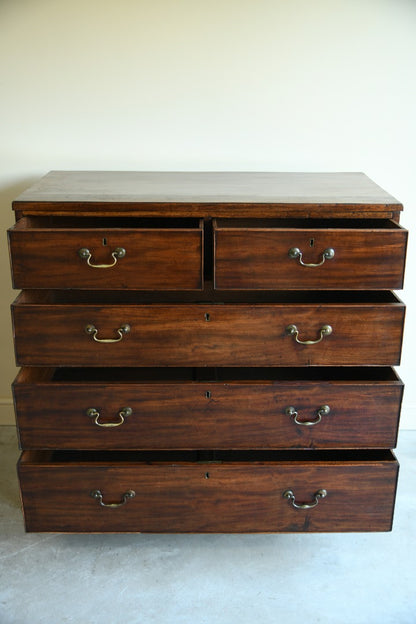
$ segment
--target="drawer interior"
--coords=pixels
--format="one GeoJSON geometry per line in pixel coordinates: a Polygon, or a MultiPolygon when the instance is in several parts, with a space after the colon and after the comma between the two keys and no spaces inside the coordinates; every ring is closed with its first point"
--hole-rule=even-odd
{"type": "Polygon", "coordinates": [[[40,368],[24,367],[19,373],[15,383],[46,383],[69,384],[74,383],[87,385],[92,382],[101,383],[125,383],[129,384],[146,383],[166,384],[173,383],[202,383],[206,382],[227,384],[240,383],[272,384],[281,381],[292,381],[296,383],[307,381],[328,383],[340,381],[365,384],[390,383],[402,383],[392,367],[309,367],[279,368],[275,367],[265,368],[192,368],[110,368],[40,368]]]}
{"type": "Polygon", "coordinates": [[[401,304],[400,299],[391,291],[248,291],[211,291],[207,289],[205,293],[184,291],[162,293],[145,291],[106,291],[54,290],[36,291],[27,290],[19,294],[14,304],[25,305],[47,305],[51,304],[64,305],[91,305],[112,304],[121,306],[130,305],[155,304],[246,304],[292,304],[305,305],[316,304],[320,305],[331,304],[361,305],[370,304],[384,305],[401,304]]]}
{"type": "Polygon", "coordinates": [[[312,219],[299,219],[293,218],[281,219],[277,218],[263,219],[245,219],[219,218],[214,221],[214,229],[253,229],[257,230],[294,229],[308,230],[321,229],[372,230],[402,230],[403,228],[397,223],[389,219],[312,219]]]}
{"type": "Polygon", "coordinates": [[[296,464],[305,463],[369,463],[388,462],[394,464],[398,462],[391,450],[379,449],[351,450],[326,450],[322,451],[312,450],[285,450],[281,451],[265,450],[232,450],[152,451],[73,451],[67,450],[45,451],[23,451],[20,461],[21,464],[47,464],[51,465],[77,463],[111,463],[167,464],[198,463],[204,464],[217,463],[222,464],[237,463],[252,464],[287,463],[296,462],[296,464]]]}
{"type": "Polygon", "coordinates": [[[178,229],[182,230],[187,229],[202,229],[203,225],[203,220],[198,218],[152,217],[135,218],[131,217],[60,217],[54,216],[36,217],[32,216],[30,217],[22,217],[11,229],[18,230],[45,230],[67,229],[71,230],[88,229],[127,229],[162,230],[178,229]]]}
{"type": "MultiPolygon", "coordinates": [[[[125,228],[134,229],[200,229],[203,225],[203,220],[198,218],[172,217],[128,217],[124,216],[84,217],[54,216],[25,216],[18,220],[12,229],[18,230],[33,229],[78,229],[91,228],[95,229],[108,228],[121,229],[125,228]]],[[[297,229],[340,229],[363,230],[367,229],[376,230],[400,230],[404,228],[395,221],[388,219],[305,219],[293,218],[281,219],[277,218],[249,219],[216,218],[213,222],[215,229],[297,229]]]]}

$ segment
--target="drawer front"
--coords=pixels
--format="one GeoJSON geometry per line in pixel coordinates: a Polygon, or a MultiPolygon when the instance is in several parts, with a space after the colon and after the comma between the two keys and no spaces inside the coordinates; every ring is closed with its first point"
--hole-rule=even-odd
{"type": "Polygon", "coordinates": [[[19,473],[27,531],[94,532],[274,532],[387,531],[391,529],[398,465],[389,452],[382,453],[387,459],[332,461],[325,460],[305,461],[240,461],[204,464],[194,462],[146,463],[78,460],[74,463],[31,459],[25,451],[20,462],[19,473]],[[313,508],[296,508],[292,505],[316,504],[313,508]]]}
{"type": "Polygon", "coordinates": [[[13,387],[21,446],[26,449],[150,449],[201,449],[368,448],[394,448],[396,441],[403,386],[400,380],[365,381],[361,380],[277,381],[250,381],[172,382],[88,382],[88,374],[83,382],[43,381],[27,380],[28,373],[24,371],[26,382],[21,372],[13,387]]]}
{"type": "Polygon", "coordinates": [[[14,288],[25,289],[49,288],[54,289],[89,289],[199,290],[203,287],[202,267],[203,263],[203,230],[201,221],[193,228],[153,229],[94,228],[60,229],[36,229],[17,225],[9,231],[9,237],[13,282],[14,288]]]}
{"type": "Polygon", "coordinates": [[[355,304],[317,304],[195,305],[58,305],[19,303],[19,298],[13,306],[16,357],[18,365],[69,366],[197,366],[275,366],[394,365],[399,363],[404,319],[404,306],[398,302],[367,305],[355,304]],[[320,341],[315,344],[298,344],[295,339],[303,341],[320,341]],[[102,343],[94,341],[94,337],[99,340],[113,340],[118,342],[102,343]],[[333,329],[331,335],[324,335],[328,325],[333,329]],[[127,325],[131,330],[124,334],[127,325]]]}
{"type": "Polygon", "coordinates": [[[391,224],[391,229],[381,229],[327,228],[323,229],[299,228],[243,227],[227,225],[221,226],[221,220],[214,225],[215,239],[215,289],[256,289],[260,290],[275,289],[402,289],[407,239],[407,232],[396,225],[391,224]],[[302,263],[309,265],[321,266],[303,266],[302,263]]]}

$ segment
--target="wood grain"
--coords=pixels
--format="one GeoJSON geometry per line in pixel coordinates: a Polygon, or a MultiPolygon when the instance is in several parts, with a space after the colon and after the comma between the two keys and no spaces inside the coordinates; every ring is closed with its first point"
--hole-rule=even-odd
{"type": "Polygon", "coordinates": [[[398,225],[402,204],[361,173],[131,172],[66,172],[52,171],[13,202],[17,223],[9,232],[14,287],[25,289],[12,306],[16,361],[24,366],[13,387],[22,456],[18,468],[27,531],[92,532],[283,532],[390,531],[399,463],[385,447],[395,447],[403,386],[389,366],[400,363],[405,307],[388,289],[402,288],[407,235],[398,225]],[[108,263],[114,247],[125,247],[127,254],[112,269],[91,269],[77,254],[81,247],[89,248],[96,263],[108,263]],[[327,246],[335,248],[335,259],[310,270],[287,256],[289,247],[300,247],[306,262],[316,263],[327,246]],[[328,493],[314,509],[295,509],[282,493],[291,488],[298,503],[312,503],[315,491],[325,488],[328,493]],[[86,412],[89,407],[100,411],[100,423],[114,423],[127,405],[133,411],[119,427],[100,428],[86,412]],[[96,325],[99,339],[116,339],[118,328],[127,323],[132,328],[119,342],[100,344],[84,331],[87,325],[96,325]],[[331,325],[333,332],[317,344],[297,344],[286,328],[296,324],[301,340],[317,340],[322,325],[331,325]],[[314,420],[322,404],[331,408],[317,425],[296,424],[286,408],[293,406],[301,420],[314,420]],[[99,488],[106,504],[118,503],[128,489],[137,495],[119,508],[102,507],[90,494],[99,488]]]}
{"type": "Polygon", "coordinates": [[[104,214],[111,212],[118,215],[133,214],[140,216],[174,214],[178,216],[273,216],[295,214],[335,217],[342,216],[360,217],[372,214],[391,218],[402,209],[402,204],[362,173],[286,173],[252,172],[98,172],[52,171],[16,199],[12,206],[17,212],[27,214],[104,214]]]}
{"type": "Polygon", "coordinates": [[[38,369],[21,372],[13,386],[20,441],[24,449],[168,449],[355,448],[393,448],[396,442],[403,387],[402,381],[393,378],[387,379],[382,372],[367,380],[365,370],[358,368],[355,379],[331,379],[331,373],[323,371],[320,379],[307,379],[307,373],[297,372],[292,380],[279,378],[279,370],[274,373],[275,379],[255,379],[254,372],[246,371],[246,378],[239,378],[239,372],[223,381],[177,381],[169,379],[164,369],[158,370],[159,378],[152,382],[140,379],[140,370],[135,383],[131,372],[113,370],[113,381],[97,381],[97,374],[86,370],[83,381],[42,379],[38,369]],[[119,422],[118,414],[127,405],[134,411],[120,427],[100,428],[86,413],[91,406],[99,410],[101,423],[119,422]],[[298,425],[286,412],[288,406],[295,406],[301,421],[316,420],[318,411],[322,405],[330,405],[330,413],[324,416],[319,424],[311,426],[298,425]]]}
{"type": "Polygon", "coordinates": [[[101,289],[105,288],[128,289],[170,290],[174,289],[191,290],[201,289],[203,284],[203,232],[201,223],[199,228],[190,229],[182,228],[166,229],[99,227],[86,229],[81,226],[71,229],[59,228],[37,228],[19,224],[9,231],[13,284],[14,288],[52,288],[101,289]],[[127,254],[111,268],[99,269],[88,266],[86,260],[81,258],[78,253],[81,248],[89,249],[92,256],[91,262],[95,264],[109,264],[113,263],[112,252],[117,248],[124,248],[127,254]]]}
{"type": "Polygon", "coordinates": [[[145,305],[41,304],[19,303],[19,298],[12,307],[15,336],[16,361],[18,365],[41,366],[217,366],[219,362],[224,366],[283,366],[394,365],[399,363],[401,348],[405,307],[400,302],[363,304],[355,303],[331,304],[319,303],[233,304],[219,305],[205,304],[175,305],[161,304],[145,305]],[[126,323],[131,326],[131,331],[120,342],[113,344],[98,344],[84,331],[87,324],[94,324],[99,331],[98,338],[117,338],[117,328],[126,323]],[[316,340],[323,325],[332,325],[333,333],[318,344],[306,345],[297,344],[292,336],[287,334],[286,329],[291,324],[298,326],[301,340],[316,340]]]}
{"type": "Polygon", "coordinates": [[[319,460],[307,461],[301,451],[298,461],[240,461],[205,464],[175,461],[145,463],[141,462],[85,461],[80,454],[76,462],[42,461],[39,457],[33,462],[28,452],[23,453],[19,468],[26,527],[28,531],[91,532],[282,532],[389,531],[391,527],[398,466],[392,455],[378,460],[367,459],[348,461],[340,460],[338,450],[338,461],[319,460]],[[323,488],[329,493],[313,510],[295,510],[283,496],[284,491],[292,488],[298,502],[312,502],[314,492],[323,488]],[[94,489],[100,489],[105,503],[119,502],[124,491],[135,490],[136,496],[120,508],[103,508],[89,494],[94,489]]]}
{"type": "Polygon", "coordinates": [[[306,226],[294,228],[269,226],[247,227],[238,224],[222,226],[220,221],[214,225],[215,242],[214,263],[215,288],[224,290],[233,289],[288,289],[292,290],[301,289],[402,289],[407,241],[407,232],[399,228],[392,229],[387,222],[386,228],[374,226],[368,229],[327,227],[321,230],[306,226]],[[299,259],[290,258],[288,253],[291,248],[301,249],[304,263],[321,263],[324,250],[331,248],[336,252],[333,259],[327,259],[320,267],[305,267],[300,265],[299,259]]]}

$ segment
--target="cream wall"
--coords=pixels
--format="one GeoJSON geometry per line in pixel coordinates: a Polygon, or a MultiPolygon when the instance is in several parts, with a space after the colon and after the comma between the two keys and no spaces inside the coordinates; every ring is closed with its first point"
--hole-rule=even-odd
{"type": "MultiPolygon", "coordinates": [[[[174,0],[1,0],[0,5],[0,218],[3,232],[12,222],[10,200],[49,169],[363,171],[405,204],[404,225],[416,232],[416,79],[416,2],[410,0],[174,0]]],[[[416,367],[416,322],[415,254],[411,236],[404,297],[408,307],[405,344],[399,373],[407,384],[401,426],[416,427],[416,386],[412,374],[416,367]]],[[[0,420],[13,422],[9,386],[14,374],[9,307],[12,298],[5,235],[0,247],[1,326],[0,341],[0,420]]]]}

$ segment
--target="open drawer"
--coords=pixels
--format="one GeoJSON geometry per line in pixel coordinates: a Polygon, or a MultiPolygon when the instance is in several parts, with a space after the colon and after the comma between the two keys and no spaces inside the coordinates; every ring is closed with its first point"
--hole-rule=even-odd
{"type": "Polygon", "coordinates": [[[112,368],[107,369],[71,368],[50,369],[36,368],[22,368],[13,385],[17,422],[21,447],[25,449],[119,450],[128,449],[267,449],[394,448],[396,442],[403,388],[403,384],[390,367],[324,368],[215,369],[169,368],[140,369],[112,368]]]}
{"type": "Polygon", "coordinates": [[[20,294],[12,307],[17,365],[38,366],[245,366],[392,366],[398,364],[400,359],[405,307],[393,293],[380,291],[364,293],[312,292],[273,293],[261,303],[249,303],[249,298],[224,297],[222,302],[188,303],[138,303],[135,292],[126,293],[113,300],[110,293],[51,292],[27,291],[20,294]]]}
{"type": "Polygon", "coordinates": [[[270,289],[402,289],[407,240],[407,231],[391,220],[375,219],[346,220],[292,219],[248,219],[244,220],[216,219],[214,223],[215,256],[214,261],[215,288],[220,290],[239,289],[265,290],[270,289]]]}
{"type": "Polygon", "coordinates": [[[349,451],[243,452],[173,452],[165,454],[146,452],[104,453],[38,452],[24,451],[18,466],[26,527],[27,531],[82,532],[270,532],[387,531],[391,530],[398,470],[398,462],[390,451],[353,452],[349,451]]]}
{"type": "Polygon", "coordinates": [[[198,290],[203,289],[203,219],[141,218],[95,218],[23,217],[8,232],[11,258],[13,286],[20,289],[42,288],[63,289],[89,289],[198,290]]]}

